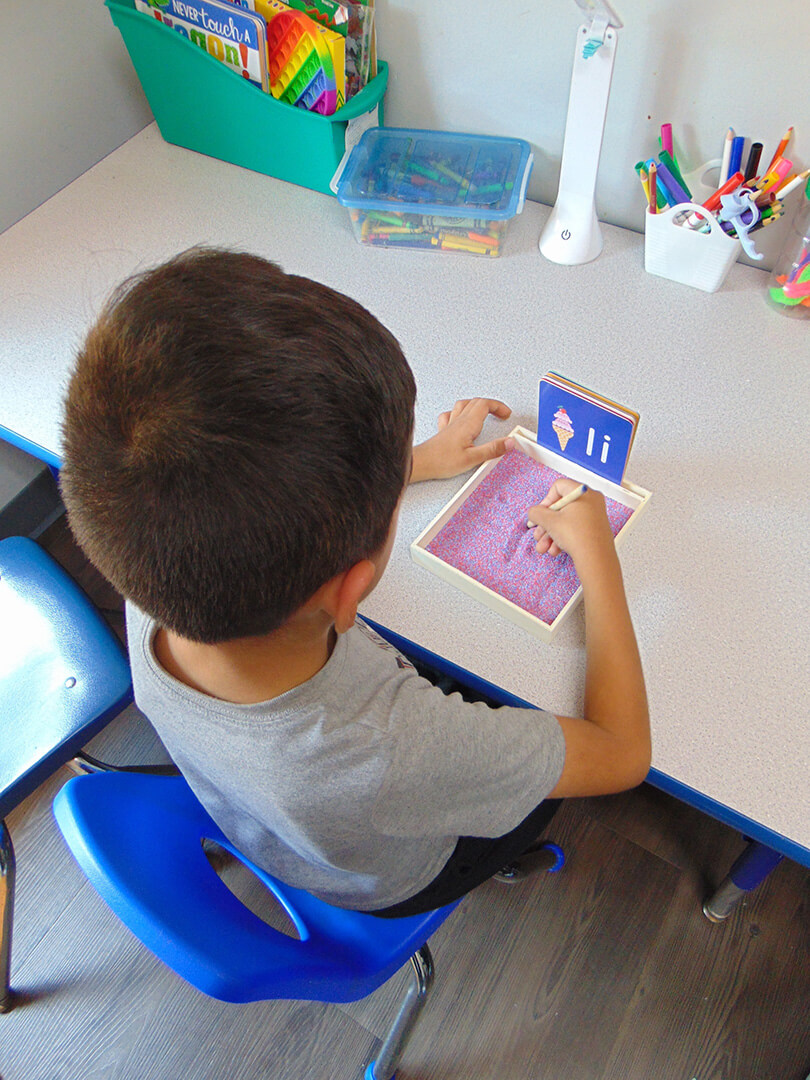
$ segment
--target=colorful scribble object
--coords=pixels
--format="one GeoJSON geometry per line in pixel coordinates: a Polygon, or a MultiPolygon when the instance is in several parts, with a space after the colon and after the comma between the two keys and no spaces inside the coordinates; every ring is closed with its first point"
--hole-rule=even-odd
{"type": "Polygon", "coordinates": [[[810,307],[810,265],[806,266],[792,279],[785,275],[778,277],[779,286],[773,286],[770,290],[771,298],[776,302],[789,306],[800,304],[810,307]]]}

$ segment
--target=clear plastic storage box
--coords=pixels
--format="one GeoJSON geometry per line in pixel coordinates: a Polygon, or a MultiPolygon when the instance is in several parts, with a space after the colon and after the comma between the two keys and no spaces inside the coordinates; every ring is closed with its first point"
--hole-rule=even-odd
{"type": "Polygon", "coordinates": [[[510,221],[522,210],[533,160],[529,144],[521,139],[414,129],[370,128],[364,134],[334,178],[332,186],[340,203],[348,208],[357,240],[364,244],[436,251],[461,251],[493,257],[499,255],[510,221]]]}

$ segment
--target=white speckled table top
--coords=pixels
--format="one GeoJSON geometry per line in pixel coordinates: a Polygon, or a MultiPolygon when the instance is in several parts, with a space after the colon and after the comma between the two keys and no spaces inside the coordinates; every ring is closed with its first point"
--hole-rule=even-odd
{"type": "MultiPolygon", "coordinates": [[[[604,226],[604,252],[591,264],[568,268],[547,262],[536,245],[548,208],[530,202],[511,226],[501,259],[365,248],[355,243],[347,212],[335,200],[165,144],[153,124],[0,237],[0,425],[8,434],[58,457],[63,391],[77,344],[109,290],[129,274],[199,242],[242,248],[277,260],[286,270],[314,277],[355,297],[390,327],[405,348],[418,382],[417,439],[432,434],[436,416],[459,396],[499,396],[514,408],[510,420],[487,430],[533,429],[538,378],[550,368],[638,411],[642,417],[626,477],[653,492],[650,506],[622,549],[622,564],[648,682],[654,735],[653,768],[699,806],[705,798],[789,840],[793,856],[810,865],[810,712],[808,708],[810,575],[809,383],[810,322],[783,318],[765,305],[765,272],[735,265],[721,290],[712,295],[648,275],[643,268],[643,237],[627,230],[604,226]]],[[[574,612],[551,644],[542,643],[411,562],[408,545],[462,484],[459,479],[416,486],[407,494],[391,566],[363,611],[378,621],[530,701],[562,714],[581,711],[584,650],[582,610],[574,612]]]]}

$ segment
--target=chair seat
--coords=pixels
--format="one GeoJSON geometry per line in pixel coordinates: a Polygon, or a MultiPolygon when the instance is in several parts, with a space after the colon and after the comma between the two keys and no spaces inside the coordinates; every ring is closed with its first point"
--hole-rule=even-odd
{"type": "Polygon", "coordinates": [[[284,884],[256,867],[236,851],[203,808],[183,778],[105,773],[71,779],[59,792],[53,805],[57,822],[78,863],[98,892],[130,930],[173,970],[204,993],[229,1002],[280,999],[346,1002],[366,997],[397,970],[421,947],[457,904],[422,915],[390,920],[338,908],[284,884]],[[258,876],[291,917],[301,937],[300,941],[272,928],[248,910],[216,875],[203,851],[202,840],[208,838],[229,850],[258,876]]]}
{"type": "Polygon", "coordinates": [[[70,758],[131,700],[130,670],[124,651],[92,604],[64,571],[33,541],[18,536],[0,540],[0,780],[0,820],[53,772],[70,758]]]}

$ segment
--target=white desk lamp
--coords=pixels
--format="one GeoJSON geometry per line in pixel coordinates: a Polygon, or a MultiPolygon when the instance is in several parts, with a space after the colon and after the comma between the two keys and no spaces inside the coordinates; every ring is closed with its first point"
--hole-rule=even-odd
{"type": "Polygon", "coordinates": [[[603,242],[595,207],[595,188],[617,40],[617,31],[623,24],[606,0],[575,0],[589,17],[578,29],[567,114],[565,135],[557,200],[540,238],[540,251],[549,260],[560,264],[573,265],[591,261],[601,253],[603,242]]]}

